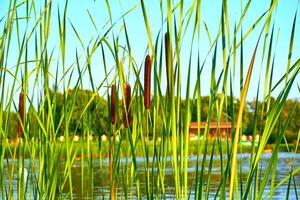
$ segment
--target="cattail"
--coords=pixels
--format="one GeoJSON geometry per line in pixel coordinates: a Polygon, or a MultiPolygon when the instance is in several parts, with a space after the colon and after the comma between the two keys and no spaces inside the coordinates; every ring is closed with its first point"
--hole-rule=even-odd
{"type": "Polygon", "coordinates": [[[172,79],[173,73],[173,66],[172,49],[170,43],[169,33],[167,31],[165,34],[165,51],[166,67],[167,83],[167,90],[169,98],[170,96],[170,83],[173,84],[173,77],[172,79]],[[170,73],[171,77],[169,77],[169,65],[170,67],[170,73]],[[170,60],[170,64],[169,62],[170,60]]]}
{"type": "Polygon", "coordinates": [[[124,94],[126,107],[126,111],[124,112],[126,112],[123,116],[124,120],[123,119],[124,123],[124,127],[127,128],[131,125],[131,111],[129,107],[130,106],[131,96],[131,88],[129,83],[125,83],[124,86],[124,94]],[[127,113],[127,116],[126,114],[127,113]]]}
{"type": "Polygon", "coordinates": [[[110,101],[111,111],[110,109],[111,113],[111,122],[114,126],[116,122],[116,106],[115,102],[116,104],[115,99],[115,85],[114,83],[111,87],[111,96],[110,101]]]}
{"type": "MultiPolygon", "coordinates": [[[[110,112],[111,116],[111,122],[114,126],[116,123],[116,100],[115,96],[116,90],[115,84],[112,84],[111,89],[111,94],[110,103],[111,108],[110,112]]],[[[110,180],[112,189],[111,190],[111,199],[114,199],[114,189],[113,172],[113,161],[112,154],[112,150],[110,147],[109,152],[109,158],[110,176],[110,180]]]]}
{"type": "Polygon", "coordinates": [[[145,64],[144,81],[144,105],[147,110],[150,108],[150,99],[151,83],[151,59],[149,55],[147,55],[145,60],[145,64]]]}
{"type": "Polygon", "coordinates": [[[23,131],[21,123],[24,124],[24,93],[22,90],[19,95],[19,111],[18,109],[19,113],[20,119],[18,122],[18,136],[19,138],[23,138],[23,131]]]}

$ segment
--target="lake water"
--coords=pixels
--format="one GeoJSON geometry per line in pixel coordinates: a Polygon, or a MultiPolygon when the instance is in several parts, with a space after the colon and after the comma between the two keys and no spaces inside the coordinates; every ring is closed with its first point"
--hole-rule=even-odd
{"type": "MultiPolygon", "coordinates": [[[[81,164],[80,160],[74,162],[72,167],[73,194],[75,199],[108,199],[110,191],[109,172],[109,160],[106,158],[101,160],[97,159],[92,161],[92,169],[86,161],[84,166],[83,187],[84,195],[82,195],[81,188],[82,187],[81,164]]],[[[282,181],[290,173],[292,165],[294,169],[300,168],[300,154],[285,153],[283,152],[278,154],[278,159],[277,163],[275,185],[282,181]]],[[[210,191],[209,196],[211,199],[215,197],[216,192],[221,180],[220,173],[220,164],[221,158],[215,155],[213,162],[213,166],[211,176],[210,191]]],[[[171,165],[171,161],[167,159],[165,173],[165,187],[166,199],[174,199],[174,184],[173,171],[171,165]]],[[[146,199],[145,163],[143,158],[137,158],[138,171],[140,180],[140,185],[142,198],[146,199]]],[[[249,166],[250,154],[240,154],[237,156],[242,168],[242,173],[238,173],[240,178],[245,182],[250,169],[249,166]]],[[[116,185],[117,191],[118,194],[122,194],[122,181],[131,181],[122,177],[126,177],[126,165],[130,160],[123,159],[119,161],[120,170],[116,177],[119,179],[119,185],[116,185]]],[[[194,187],[197,156],[189,156],[188,183],[190,187],[194,187]]],[[[296,199],[296,195],[300,198],[300,173],[295,175],[295,181],[297,186],[296,190],[292,181],[291,185],[289,199],[296,199]]],[[[288,186],[288,181],[277,188],[273,194],[273,199],[285,199],[288,186]]],[[[261,174],[258,176],[263,176],[268,162],[272,154],[263,154],[259,165],[261,174]]],[[[15,170],[13,185],[13,190],[17,191],[17,170],[15,170]]],[[[270,190],[270,184],[271,180],[269,180],[267,185],[264,190],[264,194],[268,194],[270,190]]],[[[7,163],[5,160],[4,165],[4,173],[6,173],[6,178],[8,179],[7,172],[7,163]]],[[[63,173],[65,162],[60,162],[61,174],[63,173]]],[[[190,189],[190,198],[194,200],[194,189],[190,189]]],[[[66,198],[69,190],[68,183],[64,189],[66,198]]],[[[27,169],[31,160],[25,159],[25,164],[27,169]]],[[[27,188],[30,188],[30,184],[33,185],[28,177],[27,188]]],[[[136,199],[136,189],[134,186],[133,193],[136,199]]],[[[157,176],[157,169],[155,166],[153,170],[157,176]]],[[[200,158],[199,163],[201,167],[202,158],[200,158]]],[[[7,197],[3,197],[0,193],[1,200],[7,197]]],[[[156,183],[156,176],[154,176],[154,183],[156,183]]],[[[29,177],[35,173],[29,173],[29,177]]],[[[13,196],[17,197],[16,191],[13,196]]],[[[205,159],[209,160],[209,156],[205,159]]],[[[128,170],[128,174],[130,174],[130,170],[128,170]]],[[[208,160],[206,166],[208,166],[208,160]]],[[[5,182],[8,184],[8,180],[5,182]]]]}

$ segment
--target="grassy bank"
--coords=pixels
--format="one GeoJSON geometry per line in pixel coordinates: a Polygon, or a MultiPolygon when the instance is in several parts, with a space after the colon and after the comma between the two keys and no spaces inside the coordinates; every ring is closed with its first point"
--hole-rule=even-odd
{"type": "MultiPolygon", "coordinates": [[[[108,141],[102,141],[99,147],[99,142],[94,141],[90,143],[89,147],[86,146],[86,141],[73,142],[72,147],[75,150],[71,156],[78,160],[81,156],[82,150],[85,158],[89,158],[87,157],[91,156],[95,159],[100,158],[108,158],[109,154],[109,147],[110,145],[108,141]]],[[[26,159],[30,158],[31,152],[40,152],[40,144],[36,143],[29,142],[28,144],[20,143],[16,151],[24,150],[23,154],[26,159]]],[[[57,142],[52,146],[57,150],[55,150],[59,155],[60,159],[65,160],[67,156],[66,154],[67,150],[67,144],[64,142],[57,142]]],[[[5,151],[4,155],[5,159],[12,159],[13,155],[16,145],[15,143],[5,143],[7,144],[2,144],[0,154],[5,147],[5,151]]],[[[120,146],[120,156],[123,157],[130,156],[128,150],[130,149],[130,145],[128,141],[123,141],[120,146]]],[[[197,147],[198,147],[198,141],[189,141],[189,149],[188,156],[195,156],[199,154],[197,147]]],[[[281,152],[294,152],[297,144],[280,144],[278,151],[281,152]]],[[[251,153],[252,148],[251,145],[245,145],[239,144],[238,149],[238,153],[251,153]]],[[[154,141],[149,141],[149,154],[154,155],[154,147],[158,150],[162,142],[157,142],[154,145],[154,141]]],[[[143,146],[141,142],[136,143],[136,157],[144,157],[143,146]]],[[[213,148],[214,143],[211,139],[207,145],[207,154],[211,155],[213,148]]],[[[272,153],[275,146],[274,144],[269,144],[265,146],[266,153],[272,153]]],[[[227,154],[227,141],[221,141],[222,150],[221,151],[223,154],[227,154]]],[[[220,155],[220,150],[214,150],[214,155],[220,155]]],[[[169,151],[166,153],[171,153],[171,148],[169,145],[169,151]]],[[[120,142],[116,142],[117,147],[120,142]]],[[[38,158],[39,154],[36,154],[36,158],[38,158]]],[[[231,142],[228,146],[231,147],[231,142]]],[[[297,152],[300,152],[299,148],[297,152]]]]}

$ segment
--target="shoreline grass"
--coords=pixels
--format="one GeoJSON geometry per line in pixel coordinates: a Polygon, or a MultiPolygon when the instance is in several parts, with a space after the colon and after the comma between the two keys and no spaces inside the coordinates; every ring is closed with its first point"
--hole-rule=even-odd
{"type": "MultiPolygon", "coordinates": [[[[95,159],[104,158],[109,158],[109,145],[110,147],[109,141],[101,141],[101,148],[99,152],[99,145],[97,141],[90,141],[90,147],[85,147],[81,150],[83,150],[83,156],[87,158],[92,154],[95,159]]],[[[24,158],[30,159],[30,152],[32,151],[39,152],[39,145],[36,141],[35,143],[29,142],[28,145],[32,149],[28,149],[28,147],[24,147],[28,144],[19,143],[17,150],[25,148],[24,154],[24,158]]],[[[63,160],[67,159],[65,154],[67,146],[65,142],[59,142],[59,141],[54,144],[56,148],[60,149],[60,158],[63,160]]],[[[279,147],[278,152],[293,152],[296,148],[296,144],[280,144],[279,147]]],[[[198,156],[198,151],[197,147],[198,141],[189,142],[189,149],[188,156],[198,156]]],[[[5,145],[6,151],[4,155],[5,159],[12,159],[10,152],[14,152],[15,145],[14,141],[5,145]]],[[[238,154],[245,153],[251,154],[252,149],[252,145],[248,145],[238,144],[238,154]]],[[[143,153],[143,144],[140,142],[136,144],[136,151],[138,152],[135,157],[144,157],[143,153]]],[[[154,144],[154,141],[149,141],[149,154],[154,154],[154,149],[158,148],[162,144],[158,143],[154,144]]],[[[126,157],[127,151],[126,150],[130,148],[130,144],[122,142],[122,144],[120,147],[123,153],[120,157],[126,157]]],[[[265,153],[272,153],[275,147],[275,144],[267,144],[265,147],[265,153]]],[[[208,141],[208,146],[207,153],[210,155],[212,151],[214,144],[213,140],[208,141]]],[[[226,146],[227,142],[225,140],[221,142],[222,147],[223,145],[222,151],[224,155],[229,152],[226,152],[227,148],[226,146]]],[[[78,141],[73,144],[75,149],[81,148],[82,141],[78,141]]],[[[80,158],[82,152],[78,151],[77,152],[75,157],[80,158]]],[[[221,153],[214,151],[215,156],[221,153]]],[[[298,148],[296,153],[300,153],[298,148]]],[[[120,144],[116,141],[116,145],[120,144]]],[[[2,145],[2,150],[4,147],[2,145]]],[[[75,155],[73,153],[72,157],[75,155]]],[[[87,141],[83,141],[84,143],[87,141]]]]}

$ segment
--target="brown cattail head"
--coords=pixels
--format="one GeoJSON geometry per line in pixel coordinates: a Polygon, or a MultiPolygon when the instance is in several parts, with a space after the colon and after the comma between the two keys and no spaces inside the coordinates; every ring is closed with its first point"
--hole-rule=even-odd
{"type": "Polygon", "coordinates": [[[19,138],[23,138],[23,131],[21,123],[24,125],[24,102],[25,104],[24,99],[24,93],[22,90],[19,95],[19,108],[18,113],[19,111],[20,120],[18,122],[18,131],[17,133],[19,138]]]}
{"type": "Polygon", "coordinates": [[[170,98],[170,84],[173,84],[173,66],[172,49],[170,43],[169,33],[167,31],[165,34],[165,51],[166,67],[167,83],[167,89],[168,95],[170,98]],[[170,73],[169,71],[170,68],[170,73]],[[171,78],[170,76],[171,74],[171,78]]]}
{"type": "Polygon", "coordinates": [[[151,84],[151,57],[148,55],[147,55],[145,60],[145,64],[144,81],[144,105],[147,110],[150,108],[150,100],[151,84]]]}
{"type": "Polygon", "coordinates": [[[110,115],[111,113],[111,122],[114,126],[116,122],[116,106],[115,91],[115,85],[114,83],[111,87],[111,93],[110,104],[111,108],[110,113],[111,111],[110,115]]]}
{"type": "Polygon", "coordinates": [[[127,128],[131,125],[131,120],[132,122],[131,115],[130,105],[131,99],[131,88],[129,83],[125,83],[124,86],[124,93],[126,108],[125,112],[127,112],[123,115],[124,127],[127,128]]]}

